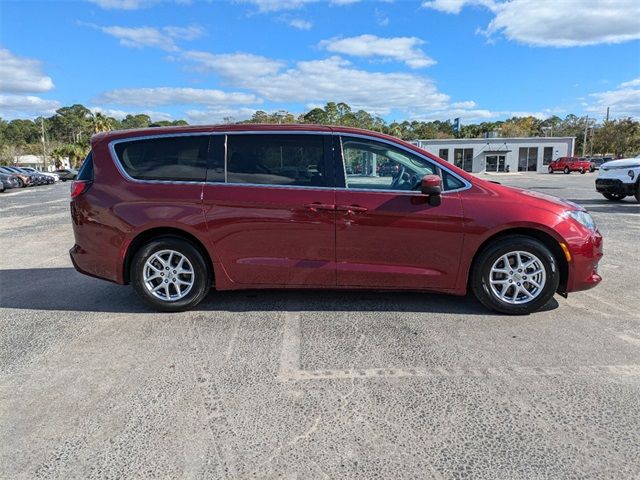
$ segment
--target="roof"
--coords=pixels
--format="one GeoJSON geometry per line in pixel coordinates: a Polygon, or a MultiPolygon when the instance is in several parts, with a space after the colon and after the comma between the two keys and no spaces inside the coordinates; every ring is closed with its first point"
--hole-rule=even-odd
{"type": "Polygon", "coordinates": [[[143,128],[139,129],[117,130],[95,134],[91,140],[93,143],[123,138],[156,135],[200,133],[231,132],[239,132],[258,131],[262,132],[279,131],[305,131],[334,133],[358,134],[372,136],[392,140],[396,142],[407,143],[399,139],[382,133],[359,128],[329,125],[305,124],[225,124],[219,125],[175,126],[143,128]]]}

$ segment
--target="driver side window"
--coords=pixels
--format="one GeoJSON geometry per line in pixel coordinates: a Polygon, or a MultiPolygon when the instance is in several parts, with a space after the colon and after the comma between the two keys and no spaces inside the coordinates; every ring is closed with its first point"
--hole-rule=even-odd
{"type": "Polygon", "coordinates": [[[342,137],[342,148],[346,178],[346,187],[352,189],[394,190],[401,191],[419,191],[422,178],[426,175],[437,174],[435,166],[421,158],[408,152],[384,143],[369,140],[346,137],[342,137]]]}

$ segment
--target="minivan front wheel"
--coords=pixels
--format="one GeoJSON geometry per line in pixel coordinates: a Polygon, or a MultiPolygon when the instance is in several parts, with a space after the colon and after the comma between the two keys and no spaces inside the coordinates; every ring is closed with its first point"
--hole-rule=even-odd
{"type": "Polygon", "coordinates": [[[209,291],[211,285],[209,269],[202,254],[192,243],[177,237],[161,237],[146,244],[135,254],[131,268],[131,281],[138,295],[148,304],[155,309],[163,311],[183,311],[194,307],[204,299],[209,291]]]}
{"type": "Polygon", "coordinates": [[[558,287],[559,281],[558,267],[554,255],[543,243],[531,237],[519,236],[512,236],[497,241],[489,245],[476,260],[472,273],[471,284],[474,295],[487,308],[506,314],[528,314],[539,310],[551,299],[558,287]]]}

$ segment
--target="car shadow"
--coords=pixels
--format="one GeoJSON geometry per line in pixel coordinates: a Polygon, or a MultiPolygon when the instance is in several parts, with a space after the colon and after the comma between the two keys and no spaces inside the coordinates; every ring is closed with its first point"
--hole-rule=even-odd
{"type": "MultiPolygon", "coordinates": [[[[225,311],[231,312],[278,311],[313,311],[342,312],[357,311],[445,313],[469,315],[485,315],[492,314],[469,295],[462,297],[427,293],[318,290],[277,290],[251,290],[220,292],[212,291],[194,311],[207,312],[225,311]]],[[[39,269],[18,269],[0,270],[0,307],[5,308],[55,311],[125,313],[147,313],[154,312],[139,299],[132,288],[111,283],[85,276],[70,268],[43,268],[39,269]]],[[[558,302],[553,298],[542,310],[552,310],[558,308],[558,302]]]]}
{"type": "Polygon", "coordinates": [[[607,213],[617,213],[640,214],[640,204],[636,201],[634,197],[628,197],[620,201],[611,201],[604,198],[590,199],[567,199],[584,207],[590,212],[607,213]]]}

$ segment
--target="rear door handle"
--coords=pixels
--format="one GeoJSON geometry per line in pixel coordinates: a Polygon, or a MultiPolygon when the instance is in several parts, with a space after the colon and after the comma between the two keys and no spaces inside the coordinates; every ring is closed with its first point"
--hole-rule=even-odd
{"type": "Polygon", "coordinates": [[[305,204],[304,207],[308,210],[309,210],[313,212],[324,211],[334,211],[337,207],[333,204],[323,204],[319,202],[313,202],[315,203],[305,204]]]}
{"type": "Polygon", "coordinates": [[[336,210],[340,211],[344,211],[350,214],[357,213],[363,213],[369,210],[365,207],[364,207],[357,205],[351,205],[347,206],[341,205],[336,206],[336,210]]]}

